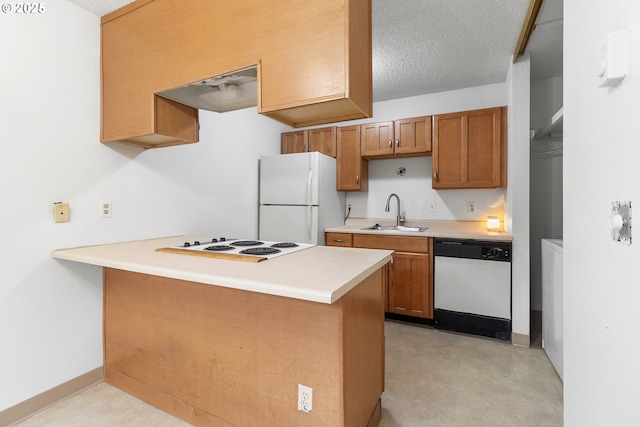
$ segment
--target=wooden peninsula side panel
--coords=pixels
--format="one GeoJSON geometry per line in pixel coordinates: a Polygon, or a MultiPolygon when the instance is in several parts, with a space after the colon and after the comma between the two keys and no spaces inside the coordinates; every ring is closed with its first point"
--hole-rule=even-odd
{"type": "Polygon", "coordinates": [[[332,305],[118,270],[104,267],[104,373],[105,381],[196,426],[376,426],[380,419],[380,396],[384,387],[384,322],[382,269],[376,271],[332,305]],[[310,414],[297,409],[298,383],[313,388],[313,408],[310,414]]]}

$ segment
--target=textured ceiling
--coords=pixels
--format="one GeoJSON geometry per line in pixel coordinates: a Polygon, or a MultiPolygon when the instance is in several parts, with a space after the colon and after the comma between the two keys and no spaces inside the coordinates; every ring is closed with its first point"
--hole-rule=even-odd
{"type": "MultiPolygon", "coordinates": [[[[503,82],[513,53],[530,0],[372,0],[373,14],[373,85],[374,101],[380,101],[494,83],[503,82]]],[[[100,17],[133,1],[132,0],[68,0],[100,17]]],[[[536,59],[545,53],[541,51],[532,56],[532,77],[536,68],[536,59]]],[[[554,69],[538,73],[542,77],[549,77],[558,71],[554,69]]],[[[544,0],[550,2],[562,4],[562,0],[544,0]]],[[[539,37],[534,30],[532,42],[539,37]]]]}
{"type": "Polygon", "coordinates": [[[373,0],[373,40],[374,100],[378,101],[500,82],[504,82],[511,56],[514,50],[528,5],[529,0],[373,0]]]}

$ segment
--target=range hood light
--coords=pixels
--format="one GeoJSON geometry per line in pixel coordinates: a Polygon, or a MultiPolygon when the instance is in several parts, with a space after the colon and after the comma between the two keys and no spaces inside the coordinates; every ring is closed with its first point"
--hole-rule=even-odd
{"type": "Polygon", "coordinates": [[[188,85],[157,93],[159,95],[177,102],[199,109],[220,112],[230,111],[257,106],[257,68],[256,66],[197,81],[188,85]]]}
{"type": "Polygon", "coordinates": [[[221,97],[225,100],[240,98],[242,97],[242,94],[238,87],[232,84],[227,85],[223,84],[219,84],[218,87],[220,91],[221,95],[221,97]]]}

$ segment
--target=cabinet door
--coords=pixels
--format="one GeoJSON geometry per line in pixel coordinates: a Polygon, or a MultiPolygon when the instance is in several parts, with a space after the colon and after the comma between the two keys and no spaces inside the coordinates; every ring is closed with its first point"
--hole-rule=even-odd
{"type": "Polygon", "coordinates": [[[390,275],[388,295],[389,312],[416,317],[427,318],[433,318],[433,305],[430,254],[395,252],[390,269],[390,275]]]}
{"type": "Polygon", "coordinates": [[[433,176],[432,185],[433,189],[458,188],[495,188],[507,185],[504,176],[506,169],[501,160],[505,157],[506,146],[505,141],[506,135],[503,135],[503,108],[495,108],[434,116],[433,147],[433,176]]]}
{"type": "Polygon", "coordinates": [[[368,162],[362,159],[360,152],[360,126],[356,125],[352,126],[338,127],[336,131],[337,153],[337,190],[342,191],[367,191],[368,185],[368,162]]]}
{"type": "Polygon", "coordinates": [[[308,131],[308,152],[316,151],[335,158],[336,156],[336,127],[328,127],[326,128],[321,128],[313,129],[308,131]]]}
{"type": "Polygon", "coordinates": [[[381,156],[392,155],[394,152],[394,133],[393,122],[380,122],[360,125],[361,133],[361,156],[381,156]]]}
{"type": "Polygon", "coordinates": [[[308,134],[306,130],[304,131],[294,131],[290,132],[282,133],[281,138],[281,154],[299,153],[307,151],[308,138],[308,134]]]}
{"type": "Polygon", "coordinates": [[[431,153],[432,149],[432,116],[427,116],[398,120],[394,121],[395,145],[395,154],[431,153]]]}
{"type": "Polygon", "coordinates": [[[326,246],[352,247],[352,234],[348,233],[338,233],[328,232],[325,233],[326,239],[326,246]]]}

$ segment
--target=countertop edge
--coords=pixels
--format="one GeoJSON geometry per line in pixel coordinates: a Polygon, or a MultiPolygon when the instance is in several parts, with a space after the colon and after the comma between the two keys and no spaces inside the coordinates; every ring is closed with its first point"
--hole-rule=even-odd
{"type": "MultiPolygon", "coordinates": [[[[180,268],[161,261],[173,261],[185,255],[179,255],[156,252],[151,256],[148,248],[157,240],[159,245],[167,245],[161,238],[128,242],[52,250],[51,256],[57,259],[169,278],[285,297],[321,303],[331,304],[337,301],[367,277],[390,261],[393,251],[362,249],[363,251],[378,252],[373,258],[368,257],[361,263],[365,265],[360,272],[351,271],[334,284],[322,283],[314,287],[311,281],[304,286],[294,286],[281,279],[289,274],[275,274],[274,270],[286,268],[287,259],[297,263],[311,262],[313,255],[319,253],[316,249],[333,251],[340,248],[319,246],[261,263],[247,263],[246,269],[255,269],[257,264],[271,263],[270,274],[265,278],[257,274],[239,274],[238,278],[228,274],[212,273],[210,267],[215,262],[219,267],[233,266],[237,272],[243,263],[239,261],[215,260],[192,257],[182,258],[185,262],[186,267],[180,268]],[[144,255],[130,261],[125,260],[126,256],[120,254],[116,249],[126,246],[135,248],[137,244],[142,246],[139,250],[133,249],[134,253],[138,251],[144,255]],[[118,252],[116,257],[100,251],[104,249],[118,252]],[[189,265],[198,267],[189,271],[189,265]]],[[[182,239],[183,236],[172,237],[182,239]]]]}
{"type": "Polygon", "coordinates": [[[394,220],[375,218],[353,218],[347,220],[345,225],[329,227],[325,228],[325,232],[360,234],[367,234],[410,237],[424,237],[462,239],[484,240],[493,241],[512,241],[512,236],[505,231],[487,231],[485,222],[479,221],[430,220],[408,220],[402,225],[421,227],[427,227],[427,229],[421,232],[411,232],[387,230],[378,230],[364,229],[375,224],[388,225],[395,225],[394,220]]]}

